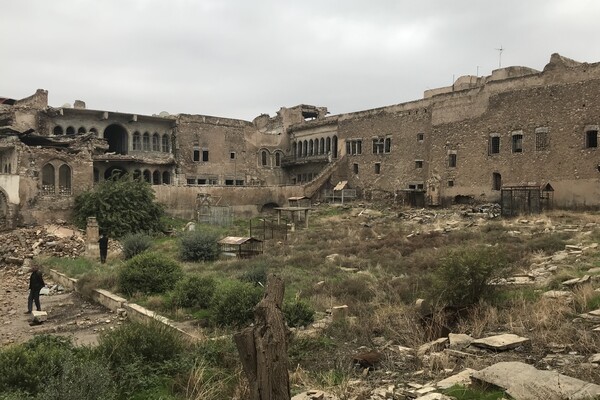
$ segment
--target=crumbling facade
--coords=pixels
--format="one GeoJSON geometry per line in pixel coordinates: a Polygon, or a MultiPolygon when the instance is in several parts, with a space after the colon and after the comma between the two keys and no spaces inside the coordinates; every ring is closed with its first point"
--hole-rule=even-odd
{"type": "Polygon", "coordinates": [[[72,106],[48,107],[47,91],[39,90],[31,97],[19,100],[0,98],[0,228],[68,217],[75,196],[100,181],[125,173],[153,184],[158,197],[174,215],[189,217],[198,193],[213,193],[243,212],[254,212],[268,206],[281,206],[288,196],[317,197],[343,179],[364,199],[382,198],[405,204],[438,206],[458,201],[499,202],[502,186],[551,184],[555,207],[600,207],[600,168],[598,134],[600,123],[600,64],[579,63],[554,53],[542,72],[524,67],[502,68],[485,77],[466,76],[458,78],[453,86],[425,91],[423,99],[381,108],[330,116],[326,108],[304,105],[281,109],[274,118],[264,114],[248,121],[201,115],[143,115],[87,109],[81,100],[72,106]]]}

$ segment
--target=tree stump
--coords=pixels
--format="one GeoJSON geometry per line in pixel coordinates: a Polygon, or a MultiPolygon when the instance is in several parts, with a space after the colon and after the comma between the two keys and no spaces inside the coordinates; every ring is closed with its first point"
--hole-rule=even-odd
{"type": "Polygon", "coordinates": [[[251,395],[250,400],[290,400],[291,396],[290,392],[288,370],[287,343],[288,332],[282,310],[284,291],[284,284],[282,279],[274,275],[270,275],[268,279],[265,294],[263,298],[254,309],[255,322],[254,326],[246,328],[234,335],[234,340],[241,358],[242,365],[249,382],[251,395]]]}

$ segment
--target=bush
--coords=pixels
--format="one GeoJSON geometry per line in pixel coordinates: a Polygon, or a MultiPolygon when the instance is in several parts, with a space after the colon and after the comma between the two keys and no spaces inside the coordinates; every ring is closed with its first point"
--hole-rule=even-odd
{"type": "Polygon", "coordinates": [[[437,270],[433,272],[431,293],[433,300],[440,301],[446,305],[460,307],[473,305],[480,300],[493,295],[493,286],[489,284],[494,279],[505,275],[509,266],[506,256],[502,251],[494,247],[477,246],[469,248],[461,248],[448,253],[437,270]]]}
{"type": "Polygon", "coordinates": [[[284,315],[288,326],[292,327],[296,327],[307,326],[314,321],[314,310],[309,304],[302,300],[296,299],[296,300],[289,302],[284,303],[283,310],[284,315]]]}
{"type": "Polygon", "coordinates": [[[142,253],[147,250],[152,246],[152,238],[146,234],[140,233],[136,233],[134,234],[130,234],[125,236],[121,241],[123,248],[123,255],[126,260],[130,259],[137,255],[142,253]]]}
{"type": "Polygon", "coordinates": [[[20,391],[36,395],[46,383],[62,373],[63,364],[73,356],[73,345],[69,338],[58,336],[40,335],[23,344],[9,347],[0,351],[0,393],[7,393],[20,391]]]}
{"type": "Polygon", "coordinates": [[[267,268],[263,266],[259,266],[245,272],[241,275],[239,279],[243,282],[247,282],[252,284],[256,286],[261,285],[265,286],[266,284],[268,272],[267,274],[267,268]]]}
{"type": "Polygon", "coordinates": [[[116,387],[107,364],[101,359],[86,359],[72,358],[66,360],[62,367],[64,372],[59,376],[55,377],[48,382],[36,400],[111,400],[116,398],[116,387]]]}
{"type": "Polygon", "coordinates": [[[196,276],[190,276],[178,282],[172,295],[173,304],[180,307],[192,307],[207,308],[210,306],[215,290],[216,284],[213,278],[196,276]]]}
{"type": "Polygon", "coordinates": [[[263,290],[250,284],[237,281],[225,281],[218,286],[213,299],[213,303],[211,307],[215,322],[220,325],[232,325],[239,326],[245,324],[253,319],[253,308],[261,299],[263,290]]]}
{"type": "Polygon", "coordinates": [[[127,261],[119,273],[119,284],[121,291],[129,295],[138,292],[149,294],[156,293],[163,293],[173,288],[182,275],[181,266],[173,260],[169,259],[165,256],[153,253],[142,253],[127,261]]]}
{"type": "Polygon", "coordinates": [[[184,352],[184,344],[179,334],[173,329],[157,321],[149,323],[130,322],[113,331],[108,331],[100,336],[97,352],[108,360],[113,369],[133,364],[137,361],[150,366],[168,361],[176,358],[184,352]]]}
{"type": "Polygon", "coordinates": [[[114,237],[121,237],[129,233],[144,231],[149,232],[154,231],[159,232],[163,230],[162,224],[164,212],[164,207],[155,201],[155,196],[150,184],[140,179],[132,179],[127,174],[122,177],[103,181],[94,186],[93,190],[84,192],[75,198],[74,211],[74,223],[83,230],[86,226],[88,217],[96,217],[100,228],[108,235],[114,237]]]}
{"type": "Polygon", "coordinates": [[[180,258],[185,261],[211,261],[216,259],[219,255],[218,238],[217,234],[206,230],[198,230],[194,231],[188,232],[181,237],[180,252],[180,258]]]}

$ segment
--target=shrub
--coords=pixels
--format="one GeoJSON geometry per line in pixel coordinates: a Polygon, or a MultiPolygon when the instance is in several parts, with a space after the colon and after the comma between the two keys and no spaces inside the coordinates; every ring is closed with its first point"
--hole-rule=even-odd
{"type": "Polygon", "coordinates": [[[156,364],[171,360],[182,354],[184,349],[184,344],[179,334],[173,329],[157,321],[149,323],[130,322],[113,331],[108,331],[100,335],[97,352],[108,360],[112,368],[118,368],[133,364],[137,361],[146,364],[156,364]]]}
{"type": "Polygon", "coordinates": [[[132,258],[137,255],[142,253],[147,250],[152,246],[152,238],[146,234],[140,233],[136,233],[134,234],[130,234],[125,236],[121,241],[123,248],[123,255],[126,260],[132,258]]]}
{"type": "Polygon", "coordinates": [[[129,295],[138,292],[149,294],[154,293],[162,293],[173,288],[182,275],[181,266],[173,260],[169,259],[165,256],[153,253],[142,253],[127,261],[119,273],[119,286],[123,292],[129,295]]]}
{"type": "Polygon", "coordinates": [[[491,297],[493,293],[493,285],[490,285],[491,281],[506,274],[509,265],[503,252],[494,247],[478,246],[469,248],[462,248],[450,251],[443,260],[439,268],[433,272],[431,293],[434,299],[447,305],[459,307],[470,306],[487,296],[491,297]]]}
{"type": "Polygon", "coordinates": [[[129,233],[144,231],[162,231],[161,218],[164,214],[164,207],[155,201],[155,196],[150,184],[138,179],[131,179],[127,174],[122,177],[103,181],[94,186],[93,190],[84,192],[75,198],[74,211],[74,222],[80,228],[85,228],[88,217],[96,217],[99,225],[106,234],[113,237],[121,237],[129,233]]]}
{"type": "Polygon", "coordinates": [[[266,285],[267,277],[267,268],[264,266],[259,266],[247,271],[246,271],[241,275],[239,279],[243,282],[247,282],[252,284],[256,286],[261,285],[266,285]]]}
{"type": "Polygon", "coordinates": [[[284,315],[288,326],[293,327],[297,327],[306,326],[310,324],[314,321],[314,311],[310,305],[304,301],[297,299],[296,300],[289,302],[284,303],[283,310],[284,315]]]}
{"type": "Polygon", "coordinates": [[[72,342],[67,338],[59,336],[40,335],[23,344],[9,347],[0,351],[0,393],[20,391],[36,395],[48,381],[61,374],[64,362],[73,356],[72,352],[73,348],[72,342]]]}
{"type": "Polygon", "coordinates": [[[253,308],[260,300],[262,296],[262,289],[254,286],[250,284],[237,281],[226,281],[217,286],[211,308],[213,312],[213,317],[216,323],[220,325],[233,325],[240,326],[252,320],[253,316],[253,308]]]}
{"type": "Polygon", "coordinates": [[[173,304],[180,307],[194,307],[207,308],[210,306],[215,290],[216,284],[213,278],[196,276],[190,276],[178,282],[172,295],[173,304]]]}
{"type": "Polygon", "coordinates": [[[116,387],[107,364],[101,359],[86,359],[72,358],[66,360],[62,367],[64,372],[59,376],[56,376],[48,382],[36,400],[111,400],[116,398],[116,387]]]}
{"type": "Polygon", "coordinates": [[[195,231],[188,232],[181,237],[180,252],[180,258],[185,261],[211,261],[216,259],[219,255],[218,240],[217,234],[213,232],[204,230],[197,230],[195,231]]]}

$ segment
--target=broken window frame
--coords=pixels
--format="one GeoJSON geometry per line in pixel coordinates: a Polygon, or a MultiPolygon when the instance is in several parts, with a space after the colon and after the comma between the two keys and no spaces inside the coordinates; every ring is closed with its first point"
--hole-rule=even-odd
{"type": "Polygon", "coordinates": [[[132,149],[133,151],[137,151],[142,150],[141,139],[141,133],[137,131],[133,133],[132,140],[132,149]]]}
{"type": "Polygon", "coordinates": [[[348,155],[362,155],[362,139],[351,139],[346,142],[346,151],[348,155]]]}
{"type": "Polygon", "coordinates": [[[161,151],[163,152],[167,152],[167,154],[170,150],[169,142],[169,138],[167,134],[163,134],[161,140],[161,151]]]}
{"type": "Polygon", "coordinates": [[[150,136],[149,132],[144,132],[143,136],[142,137],[142,150],[145,151],[150,151],[151,149],[150,140],[150,136]]]}
{"type": "Polygon", "coordinates": [[[152,151],[157,152],[161,151],[160,146],[160,138],[159,134],[155,132],[152,136],[152,151]]]}

